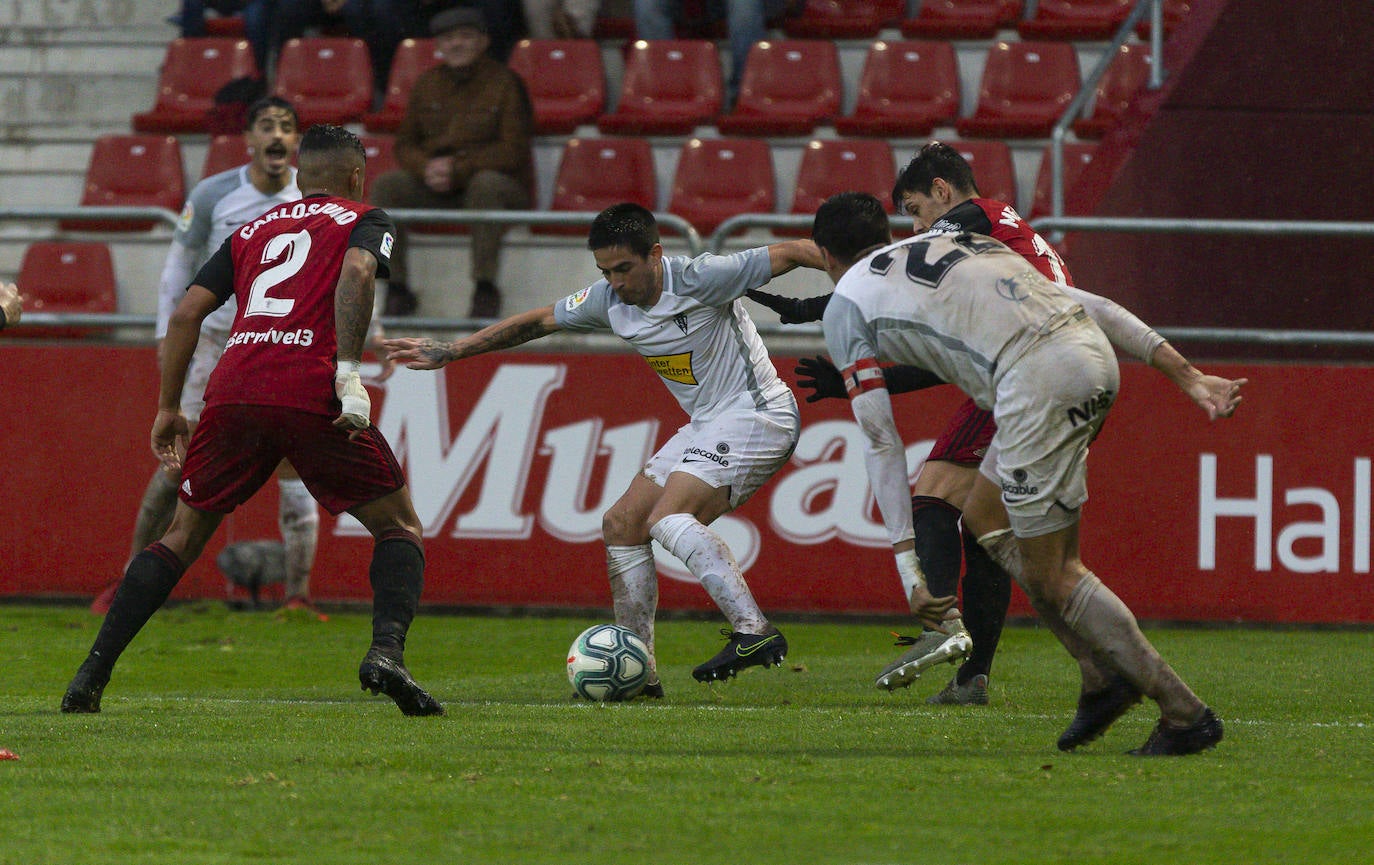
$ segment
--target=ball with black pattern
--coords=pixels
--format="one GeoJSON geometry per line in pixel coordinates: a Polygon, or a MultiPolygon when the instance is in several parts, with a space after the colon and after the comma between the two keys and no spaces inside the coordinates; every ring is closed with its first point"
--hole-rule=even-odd
{"type": "Polygon", "coordinates": [[[649,651],[642,639],[629,629],[613,624],[600,624],[587,629],[574,640],[568,652],[567,669],[569,680],[578,695],[591,701],[606,702],[629,700],[639,695],[648,681],[649,673],[649,651]]]}

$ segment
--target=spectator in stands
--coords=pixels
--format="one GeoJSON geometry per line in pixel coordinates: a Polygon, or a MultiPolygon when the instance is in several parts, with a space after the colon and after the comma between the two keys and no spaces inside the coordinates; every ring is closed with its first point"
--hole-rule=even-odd
{"type": "MultiPolygon", "coordinates": [[[[727,83],[727,102],[732,105],[736,97],[748,54],[754,43],[765,38],[768,20],[782,14],[791,4],[792,0],[705,0],[707,20],[726,19],[731,62],[727,83]]],[[[674,39],[676,33],[675,24],[682,22],[684,5],[682,0],[634,0],[634,18],[638,38],[649,40],[674,39]]]]}
{"type": "Polygon", "coordinates": [[[251,43],[260,74],[266,74],[271,37],[270,26],[273,0],[182,0],[180,14],[171,21],[180,25],[182,37],[190,38],[206,36],[206,9],[211,9],[223,17],[242,17],[245,38],[251,43]]]}
{"type": "Polygon", "coordinates": [[[421,38],[430,34],[430,23],[439,14],[453,8],[473,8],[481,11],[485,19],[489,41],[488,53],[502,63],[507,60],[513,46],[522,34],[519,6],[510,0],[394,0],[406,38],[421,38]]]}
{"type": "Polygon", "coordinates": [[[15,285],[11,284],[0,283],[0,330],[11,324],[17,323],[22,315],[22,301],[15,285]]]}
{"type": "MultiPolygon", "coordinates": [[[[383,208],[464,209],[487,210],[529,208],[533,182],[532,113],[527,93],[517,75],[486,53],[489,41],[486,19],[479,9],[459,6],[434,16],[429,27],[445,62],[421,75],[414,86],[396,138],[395,155],[401,168],[379,176],[372,189],[371,202],[383,208]]],[[[472,229],[472,277],[475,285],[470,314],[474,318],[496,318],[500,312],[500,294],[496,282],[503,225],[475,225],[472,229]]],[[[386,315],[409,315],[419,304],[407,281],[404,231],[398,232],[386,302],[386,315]]]]}
{"type": "Polygon", "coordinates": [[[591,38],[599,10],[600,0],[522,0],[526,25],[530,38],[541,39],[563,38],[591,38]]]}
{"type": "Polygon", "coordinates": [[[374,86],[378,94],[385,93],[393,54],[404,34],[396,0],[273,0],[276,8],[271,16],[275,27],[272,38],[273,49],[278,52],[288,39],[303,37],[310,28],[342,28],[350,35],[362,39],[367,43],[374,76],[374,86]]]}

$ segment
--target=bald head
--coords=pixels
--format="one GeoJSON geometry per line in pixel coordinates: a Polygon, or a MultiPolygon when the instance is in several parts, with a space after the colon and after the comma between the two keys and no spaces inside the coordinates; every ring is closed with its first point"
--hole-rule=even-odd
{"type": "Polygon", "coordinates": [[[361,200],[366,156],[364,148],[357,136],[340,126],[328,124],[318,124],[311,127],[302,137],[298,153],[298,185],[304,194],[323,192],[355,200],[361,200]]]}

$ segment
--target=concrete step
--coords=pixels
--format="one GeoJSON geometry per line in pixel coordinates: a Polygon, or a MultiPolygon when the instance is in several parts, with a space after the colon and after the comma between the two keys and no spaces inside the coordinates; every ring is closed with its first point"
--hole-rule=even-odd
{"type": "Polygon", "coordinates": [[[137,34],[147,31],[161,33],[174,28],[165,23],[167,18],[177,13],[179,6],[178,0],[43,0],[43,2],[15,2],[0,4],[0,28],[7,30],[38,31],[57,31],[74,34],[113,31],[137,34]]]}

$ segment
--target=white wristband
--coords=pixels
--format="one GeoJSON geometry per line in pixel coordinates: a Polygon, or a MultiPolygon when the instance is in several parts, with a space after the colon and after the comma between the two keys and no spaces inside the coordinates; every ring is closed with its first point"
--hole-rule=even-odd
{"type": "Polygon", "coordinates": [[[913,589],[925,587],[926,581],[918,558],[913,550],[908,550],[895,553],[895,557],[897,568],[906,596],[910,599],[913,589]]]}
{"type": "Polygon", "coordinates": [[[352,429],[366,429],[370,424],[370,398],[360,378],[360,361],[344,361],[340,360],[335,377],[336,394],[341,401],[341,415],[352,429]]]}

